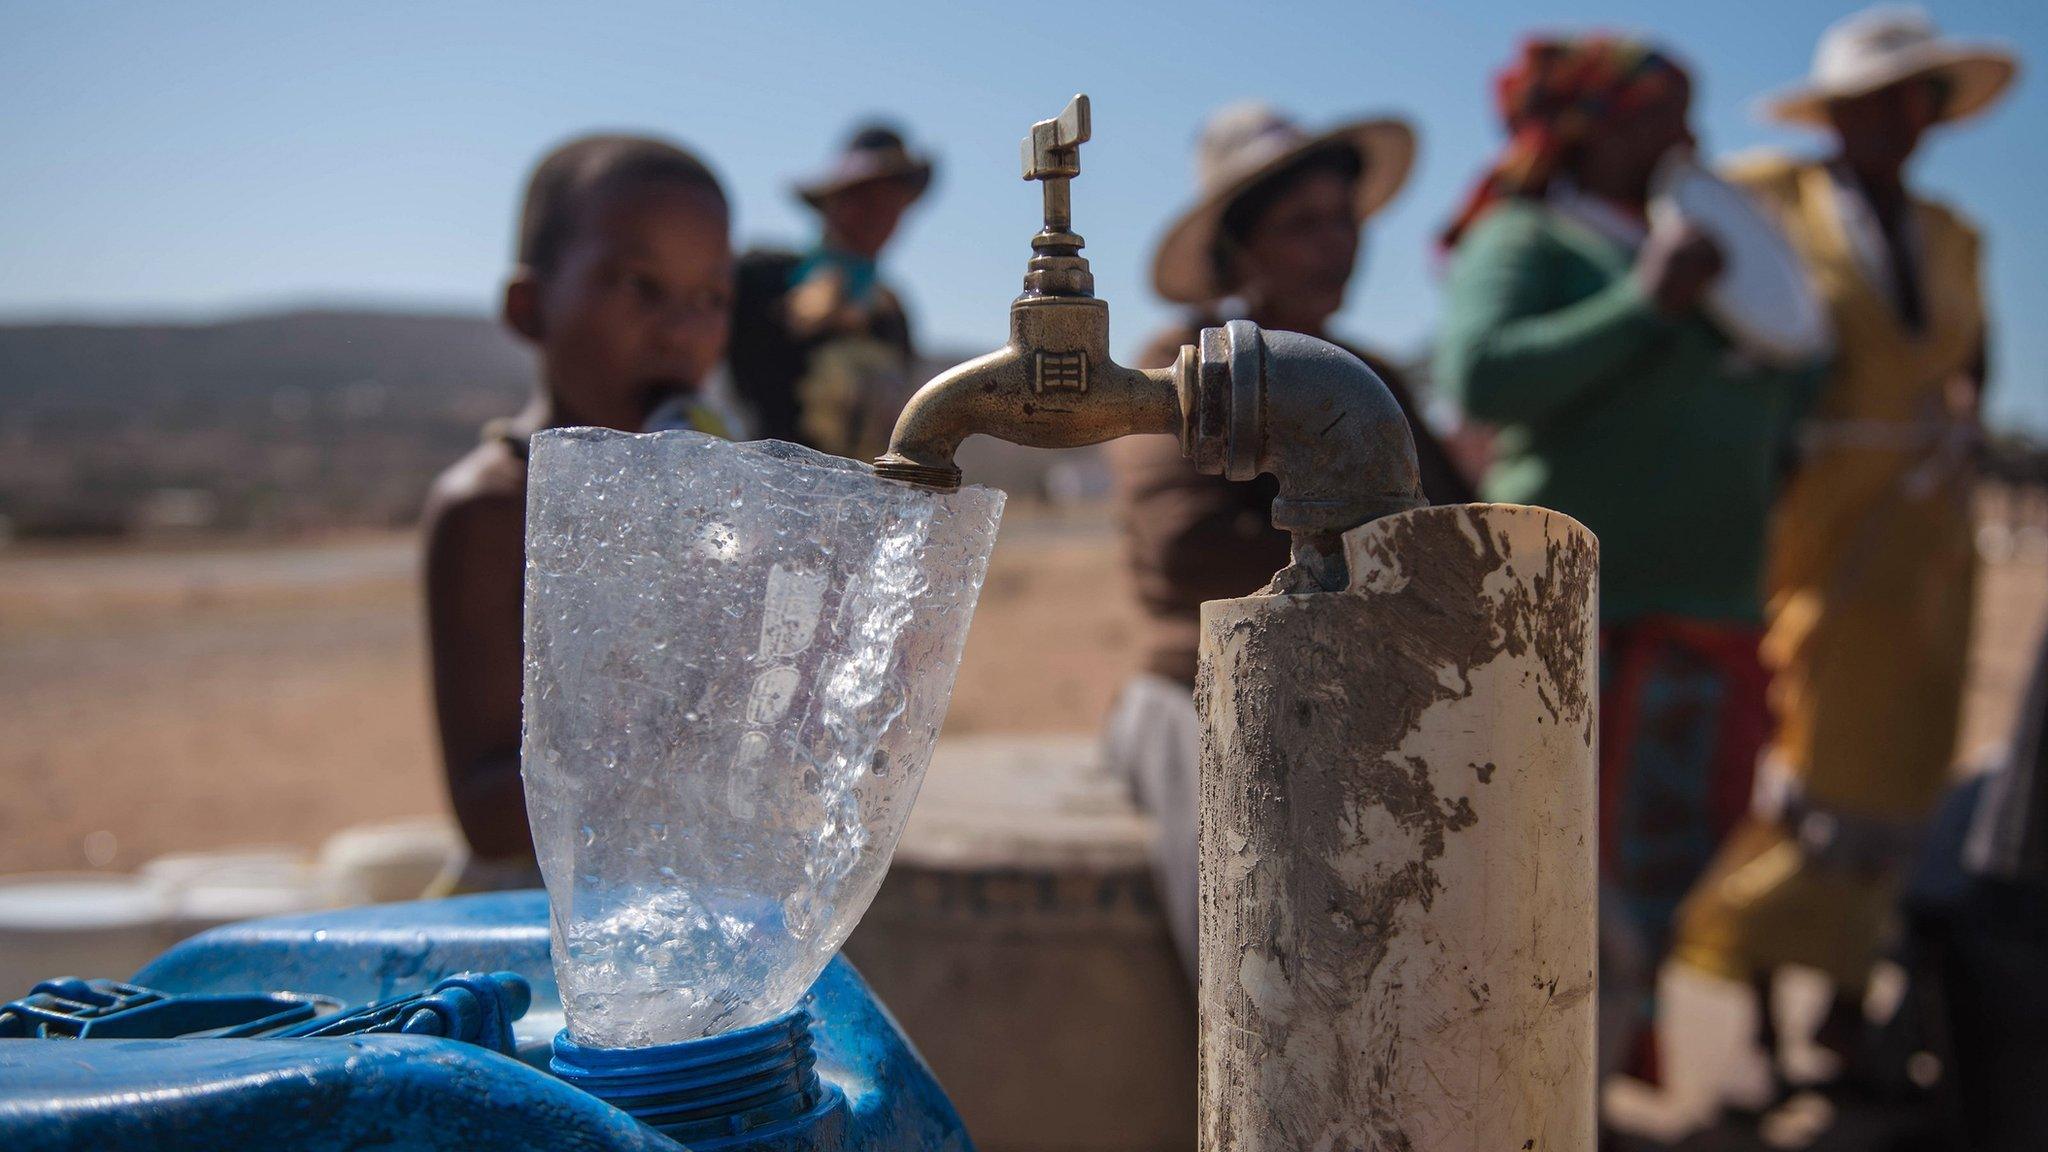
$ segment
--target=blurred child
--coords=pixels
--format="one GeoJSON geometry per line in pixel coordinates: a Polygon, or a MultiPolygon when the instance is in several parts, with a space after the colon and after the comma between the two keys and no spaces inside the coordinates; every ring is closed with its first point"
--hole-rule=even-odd
{"type": "Polygon", "coordinates": [[[714,173],[696,156],[662,140],[627,136],[590,136],[566,143],[543,158],[530,179],[520,215],[515,268],[505,288],[501,318],[538,353],[540,379],[523,411],[486,429],[485,441],[436,479],[425,510],[427,607],[435,708],[451,805],[472,851],[458,888],[470,890],[538,885],[520,775],[525,487],[529,438],[538,430],[576,425],[640,431],[656,410],[684,409],[700,431],[723,432],[694,397],[726,349],[733,272],[727,199],[714,173]]]}

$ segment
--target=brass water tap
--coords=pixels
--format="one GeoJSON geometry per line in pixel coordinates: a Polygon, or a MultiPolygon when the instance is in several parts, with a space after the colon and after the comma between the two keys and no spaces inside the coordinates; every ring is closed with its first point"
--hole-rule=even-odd
{"type": "Polygon", "coordinates": [[[1117,365],[1110,356],[1108,305],[1095,297],[1082,237],[1072,231],[1070,181],[1080,173],[1080,145],[1091,137],[1089,98],[1077,94],[1057,118],[1036,123],[1023,143],[1023,178],[1042,182],[1044,226],[1032,239],[1023,292],[1010,305],[1010,339],[1005,347],[944,372],[917,392],[899,416],[887,454],[875,462],[876,474],[949,491],[961,482],[953,454],[965,436],[981,432],[1022,445],[1050,448],[1081,446],[1135,433],[1171,433],[1179,431],[1181,410],[1171,370],[1140,371],[1117,365]]]}
{"type": "Polygon", "coordinates": [[[1203,330],[1197,344],[1183,345],[1173,368],[1142,370],[1117,365],[1110,356],[1108,304],[1096,298],[1082,238],[1072,230],[1070,183],[1080,172],[1080,147],[1091,135],[1089,98],[1077,94],[1057,117],[1035,123],[1022,145],[1023,178],[1042,182],[1044,227],[1032,238],[1023,291],[1010,305],[1010,338],[1003,348],[956,366],[924,385],[905,406],[875,474],[939,490],[956,489],[962,479],[954,454],[965,437],[978,433],[1036,448],[1076,447],[1141,433],[1178,434],[1184,453],[1200,471],[1245,480],[1266,472],[1281,481],[1272,521],[1294,535],[1294,563],[1278,580],[1287,591],[1344,586],[1339,533],[1371,518],[1423,505],[1412,437],[1400,406],[1370,367],[1333,344],[1294,333],[1263,331],[1246,320],[1203,330]]]}

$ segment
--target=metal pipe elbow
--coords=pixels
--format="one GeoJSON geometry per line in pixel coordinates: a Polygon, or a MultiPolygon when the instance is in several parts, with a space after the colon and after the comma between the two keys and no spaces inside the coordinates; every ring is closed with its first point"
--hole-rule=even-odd
{"type": "Polygon", "coordinates": [[[1184,347],[1176,371],[1185,413],[1183,449],[1199,470],[1241,481],[1269,473],[1280,482],[1271,522],[1294,535],[1294,571],[1275,582],[1283,590],[1301,590],[1304,574],[1316,588],[1342,588],[1346,579],[1338,537],[1352,527],[1391,513],[1425,506],[1413,436],[1404,410],[1372,368],[1334,344],[1297,333],[1263,330],[1246,320],[1202,331],[1199,346],[1184,347]]]}

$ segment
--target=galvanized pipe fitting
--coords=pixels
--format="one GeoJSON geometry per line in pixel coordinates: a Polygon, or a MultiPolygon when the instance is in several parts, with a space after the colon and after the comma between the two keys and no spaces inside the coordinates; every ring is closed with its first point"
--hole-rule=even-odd
{"type": "Polygon", "coordinates": [[[1198,346],[1184,346],[1174,369],[1183,407],[1182,450],[1200,471],[1243,481],[1267,473],[1281,481],[1271,521],[1294,536],[1293,566],[1278,579],[1277,591],[1337,590],[1346,586],[1344,560],[1336,538],[1344,531],[1384,515],[1424,506],[1412,434],[1401,406],[1370,367],[1334,344],[1296,333],[1263,330],[1246,320],[1203,330],[1198,346]]]}

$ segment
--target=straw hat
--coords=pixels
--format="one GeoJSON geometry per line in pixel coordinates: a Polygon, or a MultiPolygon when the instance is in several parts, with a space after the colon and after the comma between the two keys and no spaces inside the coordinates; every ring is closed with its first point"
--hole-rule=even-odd
{"type": "Polygon", "coordinates": [[[2017,71],[2017,57],[2007,48],[1996,43],[1944,40],[1928,15],[1919,8],[1886,6],[1869,9],[1839,21],[1824,32],[1817,47],[1808,84],[1766,100],[1765,111],[1774,118],[1785,122],[1827,126],[1827,104],[1834,100],[1865,95],[1901,82],[1937,77],[1949,86],[1949,96],[1939,116],[1943,121],[1963,119],[1988,107],[2011,82],[2017,71]]]}
{"type": "Polygon", "coordinates": [[[833,195],[859,185],[884,180],[904,180],[911,184],[915,193],[921,195],[929,185],[935,167],[929,156],[911,152],[899,131],[885,124],[866,124],[856,129],[830,169],[794,186],[797,195],[814,208],[820,208],[833,195]]]}
{"type": "Polygon", "coordinates": [[[1156,248],[1151,276],[1155,291],[1170,302],[1202,304],[1227,296],[1237,285],[1226,283],[1213,263],[1214,243],[1224,215],[1237,198],[1260,181],[1306,155],[1334,144],[1354,148],[1363,164],[1353,211],[1361,223],[1391,199],[1406,181],[1416,149],[1415,134],[1406,121],[1389,118],[1354,121],[1312,134],[1265,104],[1252,102],[1227,107],[1214,114],[1204,127],[1197,146],[1198,201],[1178,215],[1156,248]]]}

